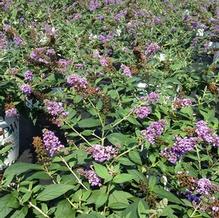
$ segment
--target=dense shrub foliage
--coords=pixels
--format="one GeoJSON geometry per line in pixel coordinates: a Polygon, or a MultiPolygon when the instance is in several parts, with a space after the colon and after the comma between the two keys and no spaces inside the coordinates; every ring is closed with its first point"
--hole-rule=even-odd
{"type": "Polygon", "coordinates": [[[33,138],[33,145],[38,163],[16,163],[5,170],[1,183],[0,217],[67,217],[89,218],[100,217],[120,218],[167,217],[172,218],[185,217],[219,217],[219,172],[218,99],[218,86],[219,80],[217,62],[213,60],[213,53],[217,47],[219,21],[216,12],[217,1],[198,0],[158,0],[154,1],[146,0],[75,0],[51,0],[43,1],[7,0],[0,3],[0,17],[2,21],[0,25],[0,58],[1,62],[0,91],[1,115],[5,117],[28,116],[42,133],[33,138]]]}

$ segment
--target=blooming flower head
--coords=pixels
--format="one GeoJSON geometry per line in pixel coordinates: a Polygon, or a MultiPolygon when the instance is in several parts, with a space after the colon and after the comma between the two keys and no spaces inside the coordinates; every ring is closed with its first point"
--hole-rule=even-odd
{"type": "Polygon", "coordinates": [[[49,130],[45,129],[43,131],[43,141],[45,148],[49,154],[51,156],[53,156],[57,153],[64,147],[59,140],[59,139],[56,135],[55,137],[55,133],[49,130]]]}
{"type": "Polygon", "coordinates": [[[158,93],[154,92],[150,92],[147,96],[147,100],[148,102],[154,104],[152,103],[156,103],[159,99],[160,97],[158,93]]]}
{"type": "Polygon", "coordinates": [[[34,62],[38,64],[42,64],[47,65],[51,64],[52,60],[55,59],[56,55],[56,54],[55,50],[51,48],[41,47],[39,48],[37,48],[32,51],[30,55],[30,59],[34,62]]]}
{"type": "Polygon", "coordinates": [[[32,87],[30,85],[26,84],[22,84],[20,88],[23,93],[23,94],[30,95],[32,92],[32,87]]]}
{"type": "Polygon", "coordinates": [[[122,70],[124,75],[128,77],[132,77],[132,73],[130,68],[127,66],[123,64],[122,63],[121,68],[122,70]]]}
{"type": "Polygon", "coordinates": [[[33,77],[33,72],[29,70],[27,70],[24,74],[24,79],[27,81],[32,81],[33,77]]]}
{"type": "Polygon", "coordinates": [[[14,42],[17,46],[21,45],[23,42],[23,40],[20,36],[16,35],[13,37],[14,42]]]}
{"type": "Polygon", "coordinates": [[[54,101],[45,100],[44,102],[47,110],[49,114],[53,116],[66,115],[66,113],[63,107],[63,103],[54,101]]]}
{"type": "Polygon", "coordinates": [[[137,108],[134,110],[134,112],[138,118],[142,119],[148,117],[148,116],[151,112],[151,108],[147,106],[141,106],[137,108]]]}
{"type": "Polygon", "coordinates": [[[175,164],[178,159],[183,155],[188,152],[194,149],[194,148],[197,143],[197,138],[195,137],[186,137],[182,138],[180,137],[176,137],[176,140],[173,146],[174,147],[164,149],[161,153],[161,155],[167,159],[170,162],[174,164],[175,164]]]}
{"type": "Polygon", "coordinates": [[[160,120],[158,121],[152,122],[146,129],[146,130],[141,131],[141,132],[143,136],[149,143],[153,144],[155,143],[155,139],[159,137],[163,132],[165,128],[165,120],[160,120]]]}
{"type": "Polygon", "coordinates": [[[192,105],[192,100],[188,98],[182,98],[184,99],[177,98],[174,102],[173,104],[176,109],[186,107],[192,105]]]}
{"type": "Polygon", "coordinates": [[[66,71],[68,67],[72,62],[69,60],[64,59],[60,59],[56,62],[57,68],[58,70],[62,72],[66,71]]]}
{"type": "Polygon", "coordinates": [[[82,90],[87,88],[88,84],[87,80],[84,78],[76,74],[73,74],[67,77],[67,83],[70,87],[74,87],[77,90],[82,90]]]}
{"type": "Polygon", "coordinates": [[[16,108],[10,108],[5,111],[5,115],[7,118],[16,117],[18,116],[18,113],[16,108]]]}
{"type": "Polygon", "coordinates": [[[84,171],[84,175],[88,180],[88,181],[91,185],[92,186],[98,186],[100,187],[102,185],[101,180],[97,175],[95,172],[96,171],[90,170],[86,170],[84,171]]]}
{"type": "Polygon", "coordinates": [[[211,144],[216,147],[219,147],[219,137],[218,135],[214,133],[212,129],[208,127],[207,123],[205,121],[201,120],[196,123],[196,127],[195,131],[200,140],[201,140],[209,144],[211,144]]]}
{"type": "Polygon", "coordinates": [[[156,43],[152,43],[154,42],[150,43],[149,43],[146,48],[145,53],[146,56],[150,56],[155,54],[156,53],[160,50],[160,46],[156,43]]]}
{"type": "Polygon", "coordinates": [[[100,162],[108,161],[109,160],[114,157],[117,153],[117,150],[111,146],[104,146],[97,144],[95,145],[93,145],[92,148],[89,149],[88,152],[91,153],[91,154],[95,161],[100,162]]]}
{"type": "Polygon", "coordinates": [[[98,0],[90,0],[89,2],[89,6],[88,6],[90,11],[95,11],[96,10],[101,6],[98,0]]]}
{"type": "Polygon", "coordinates": [[[212,185],[211,181],[210,180],[206,178],[201,178],[203,179],[199,179],[197,182],[197,190],[196,188],[197,193],[205,195],[209,195],[211,191],[212,185]]]}
{"type": "Polygon", "coordinates": [[[99,61],[100,61],[101,66],[105,67],[109,66],[109,62],[107,58],[102,56],[101,56],[99,61]]]}

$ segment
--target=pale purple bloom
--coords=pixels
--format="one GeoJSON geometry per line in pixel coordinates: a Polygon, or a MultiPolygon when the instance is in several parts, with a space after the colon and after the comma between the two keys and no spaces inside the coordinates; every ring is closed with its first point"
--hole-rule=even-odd
{"type": "Polygon", "coordinates": [[[60,59],[56,62],[57,65],[57,69],[62,72],[66,71],[69,66],[72,62],[69,60],[64,59],[60,59]]]}
{"type": "Polygon", "coordinates": [[[24,74],[24,80],[28,81],[32,81],[33,77],[33,72],[29,70],[27,70],[24,74]]]}
{"type": "Polygon", "coordinates": [[[90,0],[89,3],[89,9],[90,11],[94,11],[100,7],[101,6],[98,0],[90,0]]]}
{"type": "Polygon", "coordinates": [[[7,118],[16,117],[18,116],[18,113],[16,108],[9,108],[11,109],[7,109],[5,112],[5,115],[7,118]]]}
{"type": "Polygon", "coordinates": [[[180,137],[176,137],[176,140],[173,146],[174,147],[169,148],[165,148],[161,153],[161,155],[167,159],[170,162],[174,164],[175,164],[178,159],[186,153],[194,149],[194,148],[197,143],[197,138],[195,137],[186,137],[182,138],[180,137]]]}
{"type": "Polygon", "coordinates": [[[88,84],[87,80],[84,78],[76,74],[73,74],[67,77],[67,84],[72,87],[73,87],[78,90],[85,89],[87,88],[88,84]]]}
{"type": "Polygon", "coordinates": [[[19,36],[15,35],[13,38],[14,42],[17,46],[21,45],[23,42],[22,38],[19,36]]]}
{"type": "Polygon", "coordinates": [[[54,49],[43,47],[39,48],[37,48],[32,51],[30,55],[30,59],[35,62],[39,64],[43,64],[47,65],[51,63],[54,58],[55,60],[56,54],[56,53],[54,49]]]}
{"type": "Polygon", "coordinates": [[[146,56],[150,56],[155,54],[160,50],[160,46],[156,43],[152,43],[154,42],[150,43],[149,43],[146,48],[145,53],[146,56]]]}
{"type": "Polygon", "coordinates": [[[193,105],[192,104],[192,100],[188,98],[180,98],[182,99],[178,98],[173,102],[175,103],[173,103],[175,108],[181,108],[189,106],[193,105]]]}
{"type": "Polygon", "coordinates": [[[114,157],[117,153],[117,149],[116,149],[111,146],[104,146],[97,144],[95,145],[93,145],[92,148],[88,149],[88,152],[91,153],[91,154],[95,161],[100,162],[108,161],[109,160],[114,157]]]}
{"type": "Polygon", "coordinates": [[[0,49],[5,49],[7,46],[7,42],[8,44],[7,39],[6,35],[2,32],[0,32],[0,49]]]}
{"type": "Polygon", "coordinates": [[[216,147],[219,147],[219,137],[218,135],[214,133],[212,129],[208,127],[207,123],[205,121],[201,120],[196,123],[196,127],[195,131],[197,135],[199,138],[200,139],[205,142],[211,144],[216,147]]]}
{"type": "Polygon", "coordinates": [[[47,36],[51,37],[55,37],[56,35],[56,31],[54,27],[50,25],[46,24],[45,23],[44,30],[47,36]]]}
{"type": "Polygon", "coordinates": [[[203,179],[199,179],[197,182],[197,190],[196,188],[197,193],[205,195],[209,195],[211,191],[212,187],[212,184],[210,180],[206,178],[201,178],[203,179]]]}
{"type": "Polygon", "coordinates": [[[54,135],[56,134],[55,133],[46,129],[44,129],[43,132],[43,141],[45,148],[48,152],[50,156],[53,156],[60,151],[60,149],[64,148],[64,145],[62,145],[58,137],[54,135]]]}
{"type": "Polygon", "coordinates": [[[141,106],[139,107],[134,110],[134,112],[138,118],[142,119],[148,117],[149,114],[151,114],[151,108],[147,106],[141,106]]]}
{"type": "Polygon", "coordinates": [[[161,120],[153,122],[144,130],[142,131],[141,132],[143,136],[149,143],[153,144],[155,143],[155,139],[159,137],[163,132],[165,128],[165,120],[161,120]]]}
{"type": "Polygon", "coordinates": [[[97,175],[95,172],[96,171],[90,170],[86,170],[84,171],[84,175],[88,180],[88,181],[91,185],[92,186],[98,186],[100,187],[102,185],[101,180],[97,175]]]}
{"type": "Polygon", "coordinates": [[[126,16],[127,12],[127,10],[121,10],[121,11],[117,13],[114,17],[115,20],[118,21],[119,21],[126,16]]]}
{"type": "Polygon", "coordinates": [[[132,73],[130,68],[127,66],[123,64],[122,63],[121,68],[122,70],[124,75],[128,77],[132,77],[132,73]]]}
{"type": "Polygon", "coordinates": [[[147,100],[148,102],[154,104],[152,103],[156,103],[159,99],[160,97],[158,93],[154,92],[150,92],[147,96],[147,100]]]}
{"type": "Polygon", "coordinates": [[[23,94],[30,95],[32,92],[32,87],[28,84],[22,84],[20,88],[23,93],[23,94]]]}
{"type": "Polygon", "coordinates": [[[50,115],[54,116],[58,116],[63,115],[61,116],[66,116],[67,114],[64,109],[63,104],[62,102],[58,102],[54,101],[45,100],[44,103],[47,110],[50,115]]]}
{"type": "Polygon", "coordinates": [[[80,63],[78,63],[74,65],[76,68],[81,69],[84,67],[84,64],[80,63]]]}
{"type": "Polygon", "coordinates": [[[99,60],[101,65],[101,66],[105,67],[109,66],[109,63],[107,58],[102,56],[101,56],[99,60]]]}
{"type": "Polygon", "coordinates": [[[0,7],[5,11],[7,11],[10,7],[12,3],[12,0],[2,0],[4,1],[0,1],[0,7]]]}
{"type": "Polygon", "coordinates": [[[98,39],[103,43],[109,42],[109,41],[113,39],[114,34],[112,32],[106,35],[102,34],[99,35],[98,39]]]}
{"type": "Polygon", "coordinates": [[[76,13],[72,16],[72,20],[76,21],[77,20],[81,19],[81,17],[82,17],[80,13],[76,13]]]}

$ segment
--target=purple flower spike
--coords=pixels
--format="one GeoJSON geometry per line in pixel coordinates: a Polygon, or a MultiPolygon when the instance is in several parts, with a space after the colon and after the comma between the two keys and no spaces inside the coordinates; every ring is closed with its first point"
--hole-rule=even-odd
{"type": "Polygon", "coordinates": [[[102,162],[107,161],[111,159],[117,154],[117,150],[111,146],[104,146],[97,144],[95,145],[93,145],[92,148],[89,149],[88,152],[91,153],[91,154],[95,161],[100,162],[102,162]]]}
{"type": "Polygon", "coordinates": [[[60,151],[60,149],[64,147],[64,145],[62,145],[58,138],[58,137],[55,136],[54,132],[50,131],[46,129],[44,129],[43,132],[43,141],[45,148],[48,152],[50,156],[53,156],[60,151]]]}
{"type": "Polygon", "coordinates": [[[77,90],[82,90],[87,88],[88,84],[87,80],[85,78],[81,77],[80,76],[76,74],[73,74],[67,77],[67,83],[70,87],[74,87],[77,90]]]}
{"type": "Polygon", "coordinates": [[[27,81],[32,81],[33,77],[33,72],[29,70],[27,70],[24,74],[24,79],[27,81]]]}
{"type": "Polygon", "coordinates": [[[88,180],[88,181],[91,185],[92,186],[99,186],[99,188],[102,184],[101,185],[101,180],[93,170],[86,170],[85,172],[84,170],[84,175],[88,180]]]}
{"type": "Polygon", "coordinates": [[[32,89],[30,85],[26,84],[22,84],[20,88],[23,93],[23,94],[30,95],[32,93],[32,89]]]}
{"type": "Polygon", "coordinates": [[[165,120],[161,120],[153,122],[146,128],[148,129],[142,131],[142,134],[145,139],[150,143],[153,144],[155,143],[155,139],[159,137],[163,132],[165,128],[165,120]]]}
{"type": "Polygon", "coordinates": [[[138,118],[143,119],[147,117],[148,117],[148,116],[151,112],[151,108],[146,106],[142,106],[137,108],[134,110],[134,112],[138,118]]]}

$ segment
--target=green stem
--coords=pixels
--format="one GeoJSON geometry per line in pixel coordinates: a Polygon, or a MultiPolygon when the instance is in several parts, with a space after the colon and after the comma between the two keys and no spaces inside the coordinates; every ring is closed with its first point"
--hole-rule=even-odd
{"type": "Polygon", "coordinates": [[[99,111],[90,99],[88,97],[88,100],[92,106],[96,111],[101,124],[102,129],[101,133],[102,131],[101,138],[101,145],[104,145],[105,137],[104,138],[105,134],[105,129],[104,131],[105,124],[104,120],[103,120],[99,111]]]}
{"type": "Polygon", "coordinates": [[[81,138],[90,146],[92,146],[90,142],[81,134],[70,124],[66,121],[64,121],[77,135],[81,138]]]}
{"type": "Polygon", "coordinates": [[[41,209],[36,206],[37,205],[32,204],[32,202],[29,202],[29,205],[32,207],[45,217],[47,218],[51,218],[46,214],[41,210],[41,209]]]}
{"type": "Polygon", "coordinates": [[[81,186],[86,190],[88,190],[88,189],[82,182],[71,168],[62,156],[59,156],[65,165],[73,175],[81,186]]]}
{"type": "Polygon", "coordinates": [[[118,159],[124,155],[128,153],[132,150],[133,150],[138,147],[140,146],[138,145],[135,146],[125,151],[114,158],[113,160],[110,164],[110,166],[118,159]]]}
{"type": "Polygon", "coordinates": [[[196,150],[197,158],[198,156],[198,160],[199,172],[201,169],[201,160],[198,147],[196,146],[195,145],[196,150]]]}

